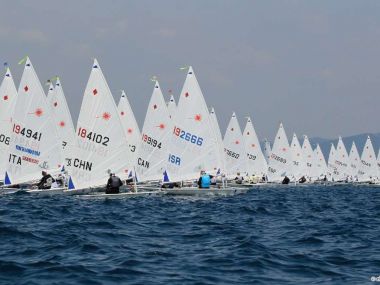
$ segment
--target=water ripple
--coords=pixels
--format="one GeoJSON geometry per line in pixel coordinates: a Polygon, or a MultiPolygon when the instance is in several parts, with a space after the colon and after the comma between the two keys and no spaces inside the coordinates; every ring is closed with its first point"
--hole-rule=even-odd
{"type": "Polygon", "coordinates": [[[254,189],[247,194],[233,197],[199,198],[145,197],[129,199],[91,200],[75,197],[37,197],[28,194],[0,195],[0,284],[310,284],[371,284],[370,277],[380,275],[380,205],[380,189],[363,186],[354,187],[345,185],[337,187],[309,186],[295,187],[270,186],[254,189]]]}

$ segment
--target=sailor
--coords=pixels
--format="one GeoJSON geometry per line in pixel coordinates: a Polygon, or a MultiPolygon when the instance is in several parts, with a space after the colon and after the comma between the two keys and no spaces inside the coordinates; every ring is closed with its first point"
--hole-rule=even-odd
{"type": "Polygon", "coordinates": [[[298,182],[301,183],[305,183],[306,181],[306,180],[305,176],[302,176],[299,180],[298,182]]]}
{"type": "Polygon", "coordinates": [[[65,176],[61,173],[62,174],[59,174],[52,186],[54,188],[65,187],[66,185],[66,180],[65,176]]]}
{"type": "Polygon", "coordinates": [[[252,174],[252,175],[248,177],[248,181],[250,184],[254,184],[258,182],[259,178],[254,174],[252,174]]]}
{"type": "Polygon", "coordinates": [[[38,189],[50,189],[52,185],[53,181],[54,183],[55,181],[52,176],[45,171],[42,171],[42,177],[37,185],[38,189]]]}
{"type": "Polygon", "coordinates": [[[134,183],[134,178],[132,177],[128,178],[125,180],[126,185],[130,185],[134,183]]]}
{"type": "Polygon", "coordinates": [[[111,173],[107,183],[106,190],[106,194],[117,194],[120,192],[119,189],[123,184],[119,177],[114,174],[116,173],[111,173]]]}
{"type": "Polygon", "coordinates": [[[215,176],[214,175],[211,179],[211,185],[217,185],[217,177],[215,176]]]}
{"type": "Polygon", "coordinates": [[[199,177],[198,184],[199,188],[210,188],[211,182],[211,180],[213,177],[214,176],[207,174],[203,169],[200,174],[200,179],[199,177]]]}
{"type": "Polygon", "coordinates": [[[222,187],[224,188],[227,187],[227,178],[224,172],[221,176],[222,187]]]}
{"type": "Polygon", "coordinates": [[[243,176],[241,176],[240,172],[237,172],[237,176],[235,178],[235,180],[234,178],[236,184],[242,184],[244,179],[243,176]]]}
{"type": "Polygon", "coordinates": [[[282,182],[282,184],[289,184],[290,180],[287,176],[285,176],[282,182]]]}
{"type": "Polygon", "coordinates": [[[179,182],[164,182],[166,183],[162,183],[161,186],[162,189],[166,189],[181,188],[181,183],[179,182]]]}

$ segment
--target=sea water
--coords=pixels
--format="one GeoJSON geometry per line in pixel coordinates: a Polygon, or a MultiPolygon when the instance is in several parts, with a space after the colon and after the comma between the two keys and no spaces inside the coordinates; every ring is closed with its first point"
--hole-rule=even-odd
{"type": "Polygon", "coordinates": [[[84,199],[80,197],[57,196],[44,198],[28,194],[0,195],[0,284],[374,284],[380,274],[380,188],[360,186],[286,186],[253,188],[249,193],[230,197],[208,198],[141,197],[126,199],[84,199]]]}

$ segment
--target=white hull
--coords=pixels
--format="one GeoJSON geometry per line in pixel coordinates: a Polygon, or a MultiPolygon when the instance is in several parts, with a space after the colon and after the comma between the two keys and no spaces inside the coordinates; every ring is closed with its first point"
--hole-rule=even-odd
{"type": "Polygon", "coordinates": [[[0,193],[5,194],[25,193],[41,195],[45,195],[50,196],[48,195],[62,194],[63,192],[66,188],[46,189],[44,190],[40,189],[36,189],[20,188],[22,189],[14,188],[2,188],[0,191],[0,193]]]}
{"type": "Polygon", "coordinates": [[[219,189],[215,188],[205,189],[201,189],[193,187],[185,187],[181,188],[165,189],[164,191],[166,195],[170,195],[191,196],[227,196],[241,194],[245,193],[250,189],[247,187],[241,187],[225,188],[219,189]]]}
{"type": "Polygon", "coordinates": [[[246,187],[251,188],[255,187],[268,185],[268,183],[261,183],[263,182],[253,183],[244,182],[241,184],[239,184],[233,183],[232,182],[228,184],[230,188],[231,187],[246,187]]]}
{"type": "Polygon", "coordinates": [[[142,191],[140,192],[129,192],[114,194],[107,194],[103,193],[93,194],[81,195],[80,198],[89,199],[99,199],[97,198],[106,199],[111,199],[128,198],[146,196],[153,196],[165,194],[165,192],[163,191],[142,191]]]}
{"type": "Polygon", "coordinates": [[[25,188],[27,189],[7,188],[1,188],[0,193],[5,194],[26,193],[34,195],[44,196],[61,195],[71,196],[74,195],[83,195],[91,193],[104,192],[104,188],[95,188],[79,189],[69,190],[66,188],[43,189],[31,189],[25,188]]]}

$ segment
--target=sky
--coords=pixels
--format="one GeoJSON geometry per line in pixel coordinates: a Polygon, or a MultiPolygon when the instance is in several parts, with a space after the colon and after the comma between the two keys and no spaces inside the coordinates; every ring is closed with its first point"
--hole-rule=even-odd
{"type": "Polygon", "coordinates": [[[153,90],[152,76],[157,76],[167,101],[171,89],[177,100],[187,73],[180,70],[182,66],[192,65],[208,105],[215,108],[223,135],[233,110],[237,115],[243,129],[247,116],[251,116],[259,137],[273,139],[281,121],[290,138],[293,131],[301,136],[333,138],[361,133],[379,132],[380,80],[380,1],[372,0],[312,0],[308,1],[288,0],[279,1],[269,0],[256,1],[210,0],[181,1],[177,0],[104,1],[88,0],[42,1],[0,0],[1,9],[0,26],[0,60],[9,64],[18,85],[24,67],[16,63],[26,55],[30,57],[42,83],[57,74],[60,78],[75,124],[94,57],[98,59],[114,97],[118,103],[121,89],[125,89],[140,127],[143,123],[148,103],[153,90]]]}

